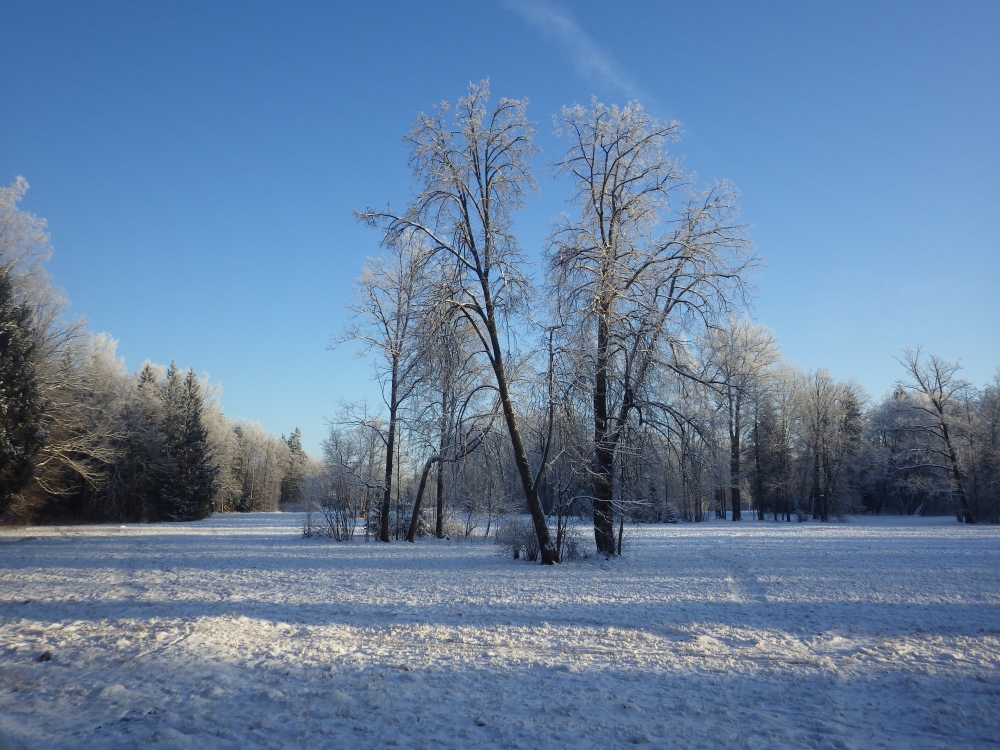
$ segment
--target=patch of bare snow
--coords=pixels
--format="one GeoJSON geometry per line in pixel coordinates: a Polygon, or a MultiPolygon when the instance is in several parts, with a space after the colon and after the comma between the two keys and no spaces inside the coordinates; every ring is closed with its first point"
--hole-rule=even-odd
{"type": "Polygon", "coordinates": [[[632,532],[627,558],[608,561],[593,558],[548,569],[501,557],[490,543],[422,541],[417,544],[337,543],[301,539],[297,515],[217,516],[196,524],[60,527],[0,531],[0,735],[15,748],[128,748],[469,747],[570,747],[983,748],[1000,745],[1000,528],[963,526],[947,519],[856,519],[844,524],[713,523],[639,527],[632,532]]]}

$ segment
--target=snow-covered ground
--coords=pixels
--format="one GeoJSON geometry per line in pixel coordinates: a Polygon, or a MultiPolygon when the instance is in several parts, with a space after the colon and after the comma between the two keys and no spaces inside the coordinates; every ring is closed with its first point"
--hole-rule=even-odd
{"type": "Polygon", "coordinates": [[[422,541],[416,545],[302,540],[297,515],[261,514],[182,524],[7,529],[0,532],[0,734],[12,748],[303,748],[430,747],[611,748],[635,743],[657,747],[846,748],[983,748],[1000,746],[1000,527],[966,527],[950,519],[880,518],[825,524],[752,522],[645,526],[632,531],[624,559],[589,558],[549,569],[500,556],[493,544],[422,541]]]}

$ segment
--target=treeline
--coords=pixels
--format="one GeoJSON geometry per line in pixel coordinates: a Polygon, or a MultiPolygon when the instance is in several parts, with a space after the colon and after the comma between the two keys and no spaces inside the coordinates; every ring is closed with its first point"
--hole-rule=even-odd
{"type": "Polygon", "coordinates": [[[358,514],[368,519],[367,530],[383,541],[442,531],[448,517],[491,522],[498,507],[529,512],[542,563],[558,562],[566,516],[579,513],[592,520],[598,553],[620,555],[623,529],[630,520],[763,517],[829,520],[846,511],[952,513],[967,522],[998,521],[997,382],[977,390],[956,378],[957,366],[914,350],[903,355],[900,388],[885,402],[873,405],[857,383],[836,381],[824,369],[806,374],[783,364],[772,334],[741,316],[757,260],[737,216],[736,191],[729,183],[702,185],[668,152],[679,135],[679,124],[654,121],[638,104],[563,108],[555,122],[567,148],[553,168],[570,188],[572,212],[555,221],[544,251],[544,279],[530,279],[514,230],[514,215],[533,186],[534,132],[523,101],[502,99],[493,104],[486,82],[471,86],[467,97],[419,115],[406,138],[417,183],[403,211],[369,209],[357,217],[380,233],[384,256],[368,261],[356,286],[353,321],[333,343],[359,342],[372,357],[386,406],[373,415],[361,407],[347,408],[326,445],[323,498],[331,517],[358,514]]]}
{"type": "MultiPolygon", "coordinates": [[[[615,460],[614,511],[620,523],[754,518],[787,521],[830,521],[852,513],[923,515],[953,514],[963,522],[1000,522],[1000,375],[981,389],[955,377],[956,366],[913,350],[900,358],[909,373],[889,395],[873,401],[855,381],[838,381],[825,370],[806,372],[782,361],[767,329],[741,320],[692,349],[703,380],[674,375],[663,380],[658,398],[665,415],[630,425],[615,460]],[[744,349],[736,364],[723,360],[737,351],[708,345],[735,337],[767,354],[764,363],[744,349]],[[927,381],[928,373],[941,373],[941,381],[927,381]]],[[[485,401],[475,416],[480,426],[455,436],[453,414],[441,409],[429,378],[397,417],[396,476],[388,518],[391,538],[406,539],[418,494],[423,498],[416,535],[490,534],[512,514],[526,511],[509,445],[485,401]],[[448,445],[467,445],[474,436],[472,455],[450,460],[448,445]],[[446,425],[443,442],[438,429],[443,415],[446,425]]],[[[386,420],[346,411],[325,442],[322,498],[328,512],[335,509],[367,522],[365,533],[377,536],[386,461],[386,420]]],[[[560,530],[571,518],[593,518],[589,404],[562,388],[555,402],[549,464],[538,494],[548,521],[560,530]]],[[[529,459],[541,462],[548,433],[548,406],[541,400],[529,401],[521,416],[531,435],[529,459]]],[[[573,374],[557,370],[555,380],[563,381],[573,374]]]]}
{"type": "Polygon", "coordinates": [[[287,440],[270,435],[256,423],[228,420],[223,414],[213,388],[193,371],[145,363],[135,375],[127,372],[111,338],[89,333],[81,323],[66,320],[66,300],[52,284],[44,265],[51,251],[44,221],[19,209],[18,204],[29,185],[19,177],[8,187],[0,189],[0,517],[20,521],[130,521],[197,520],[215,511],[277,510],[279,502],[300,503],[311,461],[302,449],[298,428],[287,440]]]}

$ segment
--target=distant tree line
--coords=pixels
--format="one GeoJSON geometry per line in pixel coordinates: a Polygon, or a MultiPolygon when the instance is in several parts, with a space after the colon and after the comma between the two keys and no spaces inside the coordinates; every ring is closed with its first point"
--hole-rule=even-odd
{"type": "Polygon", "coordinates": [[[192,371],[146,363],[133,375],[115,355],[115,342],[106,336],[90,334],[81,323],[66,320],[66,302],[44,270],[51,249],[44,221],[21,210],[18,205],[29,185],[19,177],[8,187],[0,188],[0,517],[20,521],[153,521],[202,519],[214,512],[277,510],[279,503],[301,504],[312,464],[302,449],[299,429],[286,440],[267,433],[258,423],[228,420],[223,414],[211,386],[192,371]]]}
{"type": "Polygon", "coordinates": [[[727,182],[702,186],[667,150],[678,138],[679,125],[658,123],[637,104],[564,108],[555,123],[568,148],[554,168],[572,190],[573,212],[556,222],[544,252],[545,279],[531,280],[514,231],[514,216],[533,182],[533,129],[525,114],[526,101],[503,99],[492,105],[486,81],[457,102],[420,114],[406,138],[417,185],[403,211],[368,209],[357,218],[380,232],[384,256],[368,261],[355,287],[352,322],[332,345],[356,340],[372,356],[385,407],[347,406],[327,440],[319,494],[326,509],[367,519],[366,533],[383,540],[490,527],[510,508],[529,513],[541,563],[558,562],[566,516],[589,518],[599,554],[620,554],[625,523],[642,520],[766,517],[829,520],[847,512],[952,513],[965,522],[999,521],[998,381],[977,390],[956,377],[959,366],[915,350],[904,353],[901,384],[889,398],[874,404],[855,381],[838,382],[825,369],[805,373],[783,362],[771,332],[746,318],[748,277],[758,263],[737,217],[736,192],[727,182]]]}

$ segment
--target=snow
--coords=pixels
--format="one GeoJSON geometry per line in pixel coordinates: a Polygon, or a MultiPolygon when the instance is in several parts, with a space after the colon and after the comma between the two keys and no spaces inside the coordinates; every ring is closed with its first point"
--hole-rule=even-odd
{"type": "Polygon", "coordinates": [[[429,540],[412,545],[301,539],[301,518],[291,514],[221,515],[193,524],[50,527],[0,530],[0,742],[15,748],[162,748],[437,747],[606,748],[634,744],[654,747],[887,748],[983,748],[1000,746],[1000,527],[961,526],[952,519],[853,518],[844,523],[720,522],[637,527],[627,538],[624,559],[591,558],[548,569],[500,556],[494,544],[429,540]]]}

